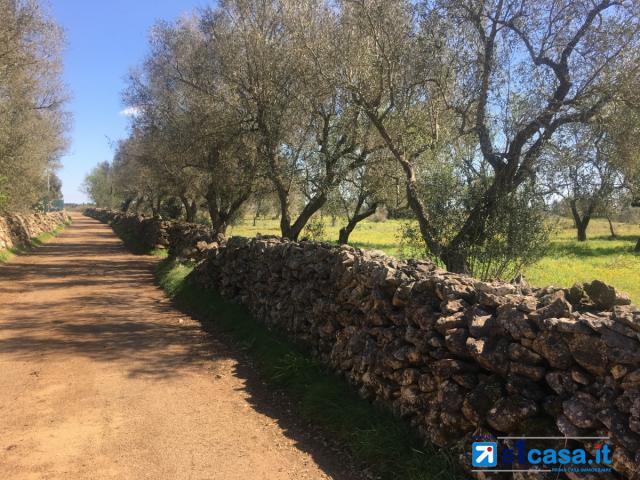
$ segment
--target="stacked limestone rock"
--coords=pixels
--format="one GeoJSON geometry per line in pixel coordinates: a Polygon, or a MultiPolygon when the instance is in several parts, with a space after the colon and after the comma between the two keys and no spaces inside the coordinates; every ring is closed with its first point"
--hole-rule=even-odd
{"type": "Polygon", "coordinates": [[[66,212],[61,211],[57,212],[24,214],[17,214],[4,216],[0,216],[0,250],[8,249],[22,244],[26,244],[32,239],[44,233],[53,231],[59,226],[68,222],[70,219],[66,212]]]}
{"type": "Polygon", "coordinates": [[[199,260],[205,257],[211,251],[217,249],[224,240],[224,236],[214,234],[212,230],[206,225],[177,222],[169,226],[169,254],[174,257],[195,260],[199,260]]]}
{"type": "Polygon", "coordinates": [[[84,214],[90,217],[98,220],[104,223],[109,223],[112,217],[116,215],[116,212],[107,209],[95,208],[86,208],[83,212],[84,214]]]}
{"type": "MultiPolygon", "coordinates": [[[[598,281],[568,289],[530,289],[502,283],[487,283],[443,271],[428,262],[396,260],[378,252],[307,242],[296,243],[273,238],[246,239],[232,238],[197,267],[190,280],[201,287],[212,289],[247,306],[255,317],[288,333],[355,384],[364,396],[391,406],[437,445],[455,446],[468,453],[465,443],[474,435],[583,436],[611,437],[615,474],[627,478],[639,478],[640,452],[640,314],[625,296],[598,281]]],[[[594,442],[582,442],[592,452],[594,442]]],[[[598,474],[597,478],[611,478],[613,474],[598,474]]]]}
{"type": "Polygon", "coordinates": [[[168,233],[169,222],[164,221],[152,218],[147,218],[143,215],[129,214],[102,209],[85,209],[84,214],[110,224],[119,235],[126,239],[135,239],[137,243],[144,249],[165,248],[169,247],[168,233]]]}
{"type": "Polygon", "coordinates": [[[134,239],[143,248],[149,250],[156,248],[161,249],[168,249],[170,256],[193,260],[198,260],[206,256],[209,251],[217,249],[220,242],[224,240],[223,236],[214,234],[210,228],[204,225],[167,221],[159,219],[146,217],[142,215],[124,213],[103,209],[90,208],[83,211],[86,215],[105,223],[109,223],[119,235],[126,239],[134,239]]]}

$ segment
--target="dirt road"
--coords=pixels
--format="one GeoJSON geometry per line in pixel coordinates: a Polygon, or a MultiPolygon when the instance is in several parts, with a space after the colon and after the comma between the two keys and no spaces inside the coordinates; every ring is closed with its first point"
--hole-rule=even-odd
{"type": "Polygon", "coordinates": [[[331,450],[308,436],[303,427],[279,411],[248,366],[234,358],[233,352],[202,332],[197,323],[173,308],[160,289],[154,285],[152,272],[156,258],[128,254],[108,227],[76,213],[73,224],[62,235],[27,256],[21,256],[0,267],[0,479],[300,479],[353,478],[353,474],[331,450]]]}

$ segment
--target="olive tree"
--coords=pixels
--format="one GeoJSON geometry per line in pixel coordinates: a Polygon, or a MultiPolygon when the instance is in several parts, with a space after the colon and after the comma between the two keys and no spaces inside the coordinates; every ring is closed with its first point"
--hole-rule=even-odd
{"type": "Polygon", "coordinates": [[[637,65],[637,5],[632,2],[520,1],[498,0],[489,2],[481,0],[422,2],[367,0],[345,0],[339,43],[346,52],[342,78],[405,173],[407,198],[428,251],[453,271],[471,272],[474,257],[490,255],[498,240],[514,234],[522,242],[516,249],[502,243],[506,257],[527,251],[529,237],[537,245],[540,239],[532,235],[542,227],[539,220],[527,233],[532,223],[519,221],[525,215],[540,219],[539,213],[526,211],[539,203],[539,192],[534,184],[544,146],[565,126],[588,122],[615,97],[616,86],[633,73],[629,65],[637,65]],[[421,183],[432,172],[450,172],[448,182],[456,189],[448,189],[446,210],[451,212],[447,235],[437,227],[438,209],[421,183]],[[526,210],[515,216],[509,204],[519,205],[526,210]],[[460,145],[468,149],[469,155],[455,157],[460,145]]]}
{"type": "Polygon", "coordinates": [[[102,208],[114,208],[119,203],[115,192],[114,185],[113,170],[109,162],[105,161],[95,166],[85,177],[82,187],[82,189],[96,206],[102,208]]]}
{"type": "MultiPolygon", "coordinates": [[[[617,100],[610,109],[606,124],[607,131],[611,138],[613,146],[613,154],[617,167],[623,172],[625,191],[632,207],[640,207],[640,77],[636,75],[630,77],[620,90],[617,100]]],[[[635,251],[640,252],[640,238],[635,247],[635,251]]]]}
{"type": "Polygon", "coordinates": [[[187,207],[187,215],[192,221],[199,196],[205,200],[213,228],[220,233],[225,233],[227,226],[251,195],[255,181],[255,156],[250,132],[244,127],[245,117],[237,103],[237,95],[229,88],[219,70],[220,44],[205,22],[187,18],[174,24],[157,24],[152,35],[151,52],[141,70],[132,74],[129,88],[125,94],[125,102],[138,110],[133,122],[143,141],[147,162],[164,175],[176,194],[187,207]]]}
{"type": "Polygon", "coordinates": [[[615,194],[624,188],[624,175],[614,156],[614,146],[611,138],[601,125],[590,125],[588,126],[575,126],[568,128],[550,145],[543,157],[547,159],[541,176],[550,193],[562,197],[568,205],[576,228],[578,241],[586,241],[588,224],[594,215],[605,213],[615,194]]]}
{"type": "Polygon", "coordinates": [[[493,214],[500,209],[502,200],[535,177],[540,166],[542,150],[564,127],[589,123],[594,116],[614,100],[618,86],[637,68],[638,6],[636,2],[600,1],[470,1],[442,1],[436,9],[452,28],[446,43],[451,47],[443,58],[457,72],[464,72],[455,79],[454,87],[445,98],[456,118],[461,132],[471,136],[479,147],[479,159],[490,167],[492,179],[469,211],[467,219],[444,251],[443,258],[452,270],[466,270],[463,245],[473,245],[483,241],[493,214]]]}
{"type": "Polygon", "coordinates": [[[353,106],[350,96],[335,83],[336,75],[322,75],[321,68],[332,68],[334,55],[327,47],[330,43],[332,14],[329,5],[319,2],[299,2],[288,0],[259,1],[255,0],[225,0],[218,8],[209,10],[207,17],[214,36],[224,45],[222,63],[225,77],[238,93],[255,135],[259,165],[262,173],[271,183],[279,202],[281,232],[284,237],[297,239],[312,216],[322,208],[346,171],[355,167],[362,117],[361,111],[353,106]],[[304,199],[296,213],[294,204],[296,197],[304,199]]]}
{"type": "Polygon", "coordinates": [[[346,223],[339,230],[338,243],[347,244],[351,235],[359,223],[371,217],[380,209],[394,204],[393,178],[397,175],[397,168],[393,160],[388,158],[387,152],[376,147],[370,150],[364,149],[360,151],[361,159],[357,167],[350,169],[343,178],[335,193],[337,210],[346,219],[346,223]]]}
{"type": "Polygon", "coordinates": [[[113,187],[120,210],[127,211],[131,206],[137,211],[150,211],[153,217],[162,217],[163,203],[176,196],[175,183],[167,180],[167,178],[154,161],[157,156],[144,137],[134,131],[129,138],[119,143],[111,167],[113,171],[113,187]]]}
{"type": "Polygon", "coordinates": [[[65,133],[69,117],[63,110],[66,94],[61,81],[61,64],[62,32],[36,0],[0,0],[0,9],[2,16],[0,23],[0,209],[11,211],[32,208],[41,196],[47,193],[47,180],[58,165],[58,160],[66,145],[65,133]]]}

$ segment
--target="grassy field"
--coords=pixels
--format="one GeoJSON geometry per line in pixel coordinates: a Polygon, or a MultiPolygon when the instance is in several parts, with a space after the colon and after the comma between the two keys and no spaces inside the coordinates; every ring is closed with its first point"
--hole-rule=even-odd
{"type": "Polygon", "coordinates": [[[635,304],[640,304],[640,254],[632,251],[640,234],[640,226],[614,223],[617,239],[610,239],[608,223],[604,220],[593,220],[589,226],[587,242],[578,242],[575,238],[575,230],[571,228],[571,221],[563,220],[560,228],[554,236],[549,249],[544,258],[527,270],[526,277],[531,284],[538,286],[550,285],[569,286],[576,282],[583,282],[599,279],[630,295],[635,304]]]}
{"type": "MultiPolygon", "coordinates": [[[[382,222],[365,221],[360,223],[350,237],[350,245],[364,249],[377,249],[385,251],[388,255],[400,256],[399,238],[400,228],[403,222],[398,220],[389,220],[382,222]]],[[[252,237],[258,234],[267,235],[280,235],[279,220],[272,220],[258,219],[254,227],[252,221],[248,219],[229,228],[227,234],[252,237]]],[[[325,234],[321,240],[337,242],[339,229],[342,225],[338,222],[335,226],[331,226],[330,218],[325,220],[325,234]]]]}
{"type": "MultiPolygon", "coordinates": [[[[526,271],[525,276],[528,282],[536,286],[555,285],[565,287],[577,282],[583,282],[599,279],[614,286],[629,295],[636,304],[640,304],[640,254],[634,253],[633,249],[640,233],[639,225],[614,223],[617,239],[609,239],[609,227],[607,221],[602,219],[593,220],[589,226],[587,242],[578,242],[575,238],[575,232],[569,219],[561,219],[546,256],[526,271]]],[[[359,248],[384,250],[389,255],[402,256],[399,239],[399,233],[402,222],[397,220],[389,220],[384,222],[365,221],[358,226],[351,236],[351,244],[359,248]]],[[[250,219],[230,228],[228,234],[232,235],[251,236],[258,234],[279,234],[278,220],[259,219],[254,227],[250,219]]],[[[340,225],[332,226],[327,218],[323,240],[336,241],[340,225]]]]}

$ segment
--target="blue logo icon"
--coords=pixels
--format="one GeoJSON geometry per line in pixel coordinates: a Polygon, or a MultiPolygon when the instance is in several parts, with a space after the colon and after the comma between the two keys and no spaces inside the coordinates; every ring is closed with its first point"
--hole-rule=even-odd
{"type": "Polygon", "coordinates": [[[490,467],[495,467],[497,464],[497,442],[476,442],[472,444],[472,463],[473,467],[479,467],[483,468],[490,467]]]}

